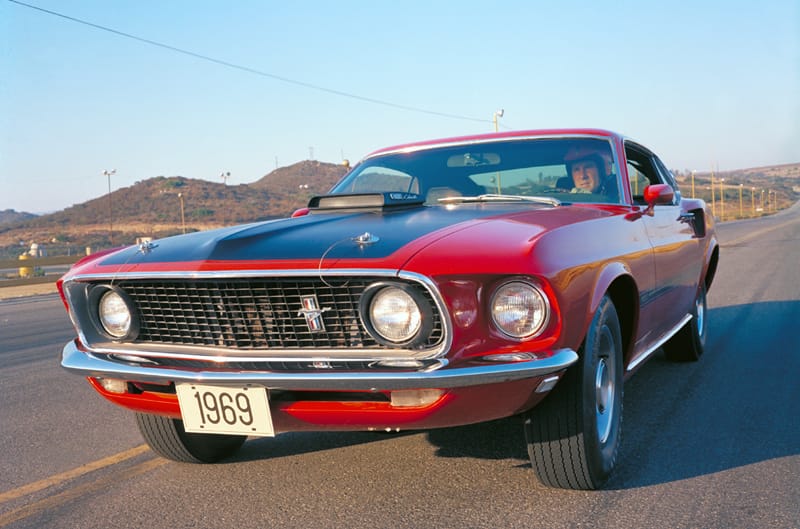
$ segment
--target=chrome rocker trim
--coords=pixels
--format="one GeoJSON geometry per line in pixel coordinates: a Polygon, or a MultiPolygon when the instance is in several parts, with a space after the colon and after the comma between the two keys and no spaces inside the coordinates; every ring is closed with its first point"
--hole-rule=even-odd
{"type": "Polygon", "coordinates": [[[189,382],[213,384],[250,384],[263,386],[273,389],[300,390],[361,390],[365,391],[415,389],[444,389],[506,382],[543,376],[563,371],[579,359],[572,349],[559,349],[549,358],[505,364],[494,364],[463,368],[441,369],[435,371],[373,372],[346,372],[282,373],[259,371],[212,371],[149,367],[140,365],[114,362],[79,349],[75,341],[71,341],[63,348],[61,365],[67,370],[88,377],[113,378],[145,382],[189,382]]]}

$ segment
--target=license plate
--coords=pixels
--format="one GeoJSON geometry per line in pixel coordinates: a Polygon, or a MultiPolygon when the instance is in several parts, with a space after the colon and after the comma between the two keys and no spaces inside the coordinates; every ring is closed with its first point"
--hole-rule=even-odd
{"type": "Polygon", "coordinates": [[[232,434],[254,436],[275,436],[272,422],[266,388],[246,385],[242,386],[222,386],[186,383],[175,384],[185,431],[199,433],[232,434]]]}

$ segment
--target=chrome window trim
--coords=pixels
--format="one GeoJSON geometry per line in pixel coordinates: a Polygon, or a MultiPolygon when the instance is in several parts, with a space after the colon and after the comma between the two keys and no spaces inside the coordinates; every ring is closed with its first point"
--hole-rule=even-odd
{"type": "Polygon", "coordinates": [[[613,136],[599,134],[577,133],[564,133],[563,134],[529,135],[493,137],[469,140],[457,141],[429,144],[408,146],[390,150],[382,151],[368,155],[359,161],[359,165],[365,161],[381,157],[386,155],[401,154],[406,154],[451,147],[497,143],[503,143],[519,141],[543,140],[558,139],[599,139],[604,140],[610,143],[613,153],[614,150],[613,136]]]}
{"type": "Polygon", "coordinates": [[[443,299],[433,280],[421,274],[394,269],[334,269],[321,271],[317,269],[288,269],[284,270],[241,270],[174,272],[145,272],[139,271],[96,274],[80,274],[64,279],[64,290],[70,309],[70,317],[82,343],[88,351],[100,354],[125,354],[156,358],[174,358],[215,361],[281,361],[290,362],[316,360],[321,361],[351,361],[356,362],[390,360],[429,360],[441,358],[451,349],[453,335],[452,321],[443,299]],[[101,281],[112,283],[125,280],[184,279],[196,280],[219,279],[286,278],[293,277],[311,278],[354,277],[397,278],[417,283],[427,290],[439,311],[443,329],[443,340],[436,348],[420,351],[405,349],[374,348],[368,349],[269,349],[250,351],[238,351],[230,349],[180,345],[149,345],[122,344],[118,346],[92,345],[77,320],[73,295],[78,291],[72,285],[101,281]]]}

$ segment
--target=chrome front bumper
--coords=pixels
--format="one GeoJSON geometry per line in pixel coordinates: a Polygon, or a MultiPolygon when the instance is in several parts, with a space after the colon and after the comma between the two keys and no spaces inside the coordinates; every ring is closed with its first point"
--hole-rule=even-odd
{"type": "Polygon", "coordinates": [[[444,368],[432,371],[372,372],[319,372],[287,373],[268,371],[221,371],[181,369],[162,367],[152,367],[109,360],[78,348],[74,340],[63,348],[61,365],[67,370],[87,377],[112,378],[144,382],[200,382],[210,384],[252,384],[275,389],[298,390],[359,390],[444,389],[506,382],[550,375],[564,370],[579,359],[572,349],[558,349],[548,358],[513,363],[493,364],[460,368],[444,368]]]}

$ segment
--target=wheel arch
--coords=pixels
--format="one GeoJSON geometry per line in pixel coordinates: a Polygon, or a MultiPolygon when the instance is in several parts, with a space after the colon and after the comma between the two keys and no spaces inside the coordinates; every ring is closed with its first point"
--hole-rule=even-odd
{"type": "Polygon", "coordinates": [[[637,285],[628,267],[621,263],[612,263],[603,270],[599,276],[593,296],[588,318],[590,322],[592,316],[598,308],[603,296],[608,295],[614,305],[618,315],[622,336],[623,358],[623,365],[626,366],[634,348],[635,338],[635,331],[638,325],[639,309],[639,293],[637,285]]]}
{"type": "Polygon", "coordinates": [[[714,279],[717,269],[719,257],[719,246],[715,243],[710,250],[710,254],[706,260],[707,264],[703,280],[707,292],[709,291],[714,279]]]}

